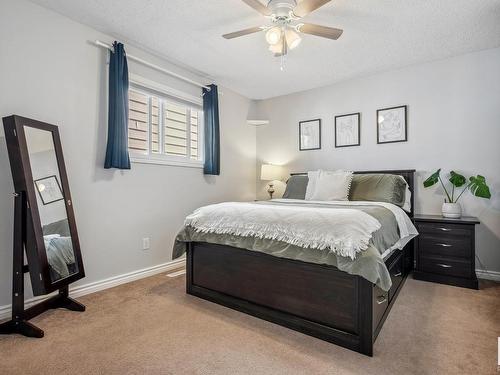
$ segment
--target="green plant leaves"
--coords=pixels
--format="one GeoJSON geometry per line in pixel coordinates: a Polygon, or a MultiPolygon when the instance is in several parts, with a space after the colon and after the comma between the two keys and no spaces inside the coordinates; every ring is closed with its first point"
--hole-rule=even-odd
{"type": "MultiPolygon", "coordinates": [[[[491,198],[490,190],[487,184],[484,176],[479,175],[475,176],[470,176],[468,184],[462,191],[458,197],[455,201],[456,203],[464,192],[469,189],[473,195],[479,197],[488,199],[491,198]]],[[[455,187],[460,187],[466,184],[468,180],[464,176],[459,174],[454,171],[451,171],[449,180],[453,185],[455,187]]],[[[429,187],[434,185],[440,181],[440,173],[441,169],[439,169],[428,177],[423,183],[424,187],[429,187]]],[[[448,198],[448,202],[453,202],[449,195],[444,185],[443,184],[443,188],[448,198]]]]}
{"type": "Polygon", "coordinates": [[[467,181],[465,177],[453,171],[451,171],[449,181],[456,187],[460,187],[464,185],[467,181]]]}
{"type": "Polygon", "coordinates": [[[471,176],[469,179],[470,183],[469,184],[469,188],[472,194],[478,197],[484,198],[488,199],[491,198],[491,194],[488,186],[487,186],[485,177],[480,175],[476,175],[478,176],[471,176]]]}
{"type": "Polygon", "coordinates": [[[432,186],[438,182],[441,169],[439,169],[435,172],[424,181],[423,184],[425,188],[432,186]]]}

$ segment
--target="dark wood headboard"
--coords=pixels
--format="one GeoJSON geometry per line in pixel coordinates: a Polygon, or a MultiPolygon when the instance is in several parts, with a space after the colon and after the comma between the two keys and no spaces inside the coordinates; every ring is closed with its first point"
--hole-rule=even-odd
{"type": "MultiPolygon", "coordinates": [[[[415,198],[414,187],[414,183],[415,169],[409,169],[407,170],[388,170],[366,171],[354,171],[353,174],[390,174],[399,175],[403,177],[408,184],[409,189],[411,193],[411,210],[409,214],[410,218],[413,218],[414,214],[414,206],[415,198]]],[[[291,173],[291,175],[305,175],[308,173],[303,172],[301,173],[291,173]]]]}

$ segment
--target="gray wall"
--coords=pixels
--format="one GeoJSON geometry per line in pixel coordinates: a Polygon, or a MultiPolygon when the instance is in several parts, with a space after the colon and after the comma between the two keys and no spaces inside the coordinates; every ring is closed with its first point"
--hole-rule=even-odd
{"type": "MultiPolygon", "coordinates": [[[[488,269],[500,271],[500,146],[500,49],[493,49],[344,82],[339,84],[266,100],[261,103],[267,113],[271,123],[257,129],[257,166],[263,163],[285,164],[289,171],[297,172],[320,168],[342,168],[356,170],[407,168],[417,169],[416,212],[421,213],[440,213],[444,195],[439,188],[422,189],[422,180],[429,172],[441,167],[446,171],[453,169],[467,174],[484,174],[494,194],[491,200],[480,199],[467,194],[461,202],[466,214],[478,216],[482,222],[477,231],[477,253],[481,261],[488,269]],[[403,104],[409,105],[408,142],[403,143],[376,145],[376,109],[403,104]],[[361,112],[361,147],[334,148],[334,115],[361,112]],[[298,121],[315,118],[322,118],[322,149],[317,151],[298,151],[298,121]]],[[[266,198],[265,183],[257,179],[258,197],[266,198]]]]}
{"type": "MultiPolygon", "coordinates": [[[[112,41],[110,37],[24,0],[3,0],[0,4],[0,116],[17,114],[59,124],[87,274],[78,284],[84,284],[170,261],[174,237],[185,216],[200,205],[227,200],[252,200],[257,190],[259,197],[266,197],[265,184],[256,178],[256,146],[258,168],[262,162],[283,163],[291,171],[303,171],[315,168],[373,169],[378,168],[415,168],[419,171],[416,212],[439,213],[442,200],[440,189],[422,190],[422,177],[435,168],[456,169],[465,173],[481,173],[487,177],[494,195],[490,202],[466,196],[462,203],[466,213],[479,216],[482,222],[478,230],[478,254],[486,267],[500,272],[500,180],[498,176],[500,126],[500,48],[358,79],[327,87],[267,100],[262,103],[269,114],[271,124],[257,129],[257,145],[254,128],[245,124],[249,100],[225,88],[220,99],[222,158],[222,174],[218,177],[204,177],[200,169],[155,165],[134,164],[131,171],[111,171],[102,169],[106,136],[106,51],[89,44],[96,39],[112,41]],[[409,104],[409,143],[376,145],[375,109],[399,104],[409,104]],[[333,149],[333,115],[362,111],[362,146],[342,149],[333,149]],[[298,121],[317,117],[323,118],[323,147],[321,151],[298,152],[298,121]],[[151,250],[142,251],[142,237],[151,237],[151,250]]],[[[10,304],[13,189],[3,133],[0,129],[0,306],[10,304]]],[[[131,62],[130,72],[194,95],[200,94],[198,89],[131,62]]],[[[170,69],[198,79],[195,75],[127,44],[127,51],[170,69]]]]}
{"type": "MultiPolygon", "coordinates": [[[[87,276],[78,284],[85,284],[170,261],[174,237],[181,226],[185,216],[201,205],[228,200],[251,200],[255,198],[255,128],[245,125],[249,100],[225,88],[220,88],[221,142],[222,152],[221,175],[217,177],[205,177],[200,169],[159,165],[133,164],[130,171],[103,170],[106,135],[107,109],[106,92],[106,51],[91,44],[95,39],[111,42],[112,38],[31,3],[19,0],[3,0],[0,4],[0,116],[17,114],[59,125],[87,276]],[[151,250],[142,251],[142,237],[151,237],[151,250]]],[[[10,303],[11,283],[13,188],[2,127],[0,134],[0,306],[10,303]]],[[[130,72],[194,95],[200,95],[200,89],[130,62],[130,72]]],[[[199,78],[165,61],[126,44],[127,52],[194,78],[199,78]]]]}

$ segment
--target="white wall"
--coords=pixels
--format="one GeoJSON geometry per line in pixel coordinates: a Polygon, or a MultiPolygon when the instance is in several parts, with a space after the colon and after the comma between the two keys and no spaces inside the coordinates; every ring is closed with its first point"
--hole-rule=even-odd
{"type": "MultiPolygon", "coordinates": [[[[87,277],[77,283],[84,284],[169,261],[174,238],[186,215],[200,205],[227,200],[250,200],[255,198],[255,129],[245,123],[249,100],[225,88],[219,88],[224,93],[220,97],[221,155],[221,176],[204,177],[201,169],[155,165],[133,164],[131,171],[103,170],[107,124],[106,51],[90,44],[96,39],[112,42],[112,38],[31,3],[19,0],[3,0],[0,4],[0,116],[16,114],[59,125],[87,277]],[[142,237],[151,237],[151,250],[142,251],[142,237]]],[[[0,133],[0,306],[10,304],[12,247],[13,188],[2,126],[0,133]]],[[[193,95],[200,95],[199,89],[129,61],[129,71],[193,95]]],[[[165,61],[126,44],[127,52],[194,78],[201,79],[165,61]]]]}
{"type": "MultiPolygon", "coordinates": [[[[285,164],[290,172],[300,172],[318,168],[342,168],[356,170],[385,169],[416,169],[418,173],[416,196],[416,213],[439,213],[444,196],[438,188],[423,189],[421,178],[440,167],[446,170],[454,169],[467,175],[481,174],[486,177],[493,195],[491,200],[476,198],[468,194],[461,202],[466,214],[478,216],[482,222],[477,231],[477,254],[487,269],[500,271],[500,139],[500,49],[492,49],[440,61],[429,63],[340,83],[335,85],[266,100],[263,105],[269,116],[271,123],[257,129],[257,166],[263,163],[285,164]],[[408,143],[376,145],[376,109],[403,104],[409,105],[408,122],[408,143]],[[361,112],[361,147],[334,148],[333,115],[361,112]],[[322,118],[322,149],[317,151],[298,151],[298,121],[322,118]]],[[[258,197],[266,197],[265,182],[257,180],[258,197]]]]}

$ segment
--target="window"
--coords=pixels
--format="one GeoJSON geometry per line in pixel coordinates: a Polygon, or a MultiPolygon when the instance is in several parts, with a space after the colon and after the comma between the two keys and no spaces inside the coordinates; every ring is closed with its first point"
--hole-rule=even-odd
{"type": "Polygon", "coordinates": [[[150,91],[134,85],[129,88],[129,116],[128,143],[131,160],[137,162],[193,166],[202,167],[202,124],[203,114],[200,105],[194,104],[173,96],[159,94],[154,90],[150,91]]]}

